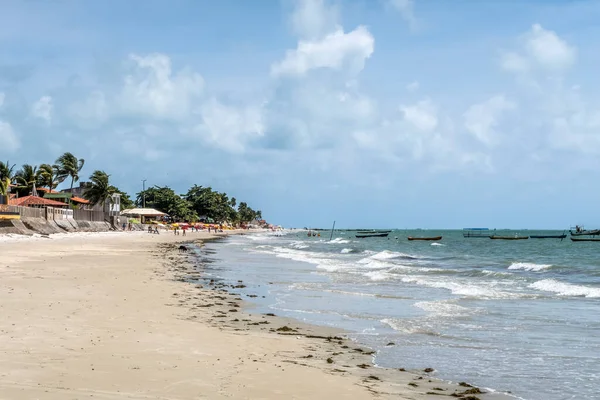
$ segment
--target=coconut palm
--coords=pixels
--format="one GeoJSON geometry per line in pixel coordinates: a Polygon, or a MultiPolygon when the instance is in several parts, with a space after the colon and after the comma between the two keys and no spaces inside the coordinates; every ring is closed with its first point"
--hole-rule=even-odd
{"type": "Polygon", "coordinates": [[[67,152],[62,155],[56,160],[56,164],[58,167],[58,178],[61,182],[70,176],[71,182],[70,188],[72,191],[73,184],[79,180],[79,173],[84,166],[85,160],[83,159],[77,159],[71,152],[67,152]]]}
{"type": "Polygon", "coordinates": [[[90,183],[83,195],[86,200],[89,200],[92,205],[101,204],[103,207],[106,201],[112,202],[112,196],[116,191],[116,187],[109,185],[109,175],[104,172],[96,169],[90,177],[90,183]]]}
{"type": "Polygon", "coordinates": [[[17,188],[19,196],[28,195],[32,193],[34,185],[38,182],[39,172],[37,166],[33,166],[29,164],[24,164],[20,170],[15,174],[15,183],[17,184],[17,188]]]}
{"type": "Polygon", "coordinates": [[[38,180],[37,185],[40,187],[47,187],[51,191],[57,187],[63,180],[60,179],[60,167],[57,165],[41,164],[38,170],[38,180]]]}
{"type": "Polygon", "coordinates": [[[14,180],[14,175],[13,170],[14,172],[15,163],[11,166],[9,162],[3,163],[5,162],[0,161],[0,195],[7,196],[9,190],[9,186],[14,180]]]}

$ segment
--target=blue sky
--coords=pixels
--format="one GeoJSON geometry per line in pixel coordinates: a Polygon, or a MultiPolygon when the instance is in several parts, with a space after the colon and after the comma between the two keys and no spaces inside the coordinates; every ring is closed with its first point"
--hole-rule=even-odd
{"type": "Polygon", "coordinates": [[[104,168],[115,185],[131,193],[139,191],[144,177],[149,185],[168,185],[182,192],[195,183],[221,190],[262,210],[267,219],[288,226],[329,226],[335,218],[340,226],[459,228],[470,226],[562,228],[577,224],[600,227],[598,175],[600,168],[600,49],[600,4],[596,1],[498,1],[386,0],[150,1],[4,1],[0,17],[0,158],[19,164],[51,162],[65,150],[87,160],[83,175],[104,168]]]}

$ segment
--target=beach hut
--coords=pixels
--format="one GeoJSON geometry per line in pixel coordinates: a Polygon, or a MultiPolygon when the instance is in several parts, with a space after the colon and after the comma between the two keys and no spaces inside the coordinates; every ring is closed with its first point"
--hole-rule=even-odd
{"type": "Polygon", "coordinates": [[[140,218],[141,222],[145,223],[146,220],[151,220],[168,215],[165,213],[152,208],[134,208],[132,209],[128,209],[121,211],[121,215],[125,216],[134,217],[140,218]]]}

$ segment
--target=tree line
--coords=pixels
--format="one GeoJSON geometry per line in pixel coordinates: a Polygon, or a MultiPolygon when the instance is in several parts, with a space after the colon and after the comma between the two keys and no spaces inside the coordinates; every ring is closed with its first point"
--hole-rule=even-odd
{"type": "MultiPolygon", "coordinates": [[[[111,201],[115,193],[121,194],[121,209],[145,206],[167,213],[176,221],[197,221],[204,218],[217,222],[243,223],[262,218],[262,211],[254,210],[244,202],[237,203],[236,198],[214,190],[210,187],[206,187],[195,185],[188,190],[186,194],[178,195],[172,188],[155,186],[138,193],[134,202],[127,193],[110,184],[110,175],[101,170],[95,170],[89,177],[83,196],[87,200],[93,205],[99,204],[103,205],[111,201]]],[[[56,159],[55,163],[38,165],[24,164],[17,170],[15,164],[0,161],[0,195],[7,196],[10,191],[20,197],[30,195],[34,188],[46,188],[50,191],[54,190],[62,183],[66,181],[70,183],[71,191],[74,184],[80,180],[82,170],[85,164],[85,160],[77,157],[70,152],[66,152],[56,159]]]]}
{"type": "Polygon", "coordinates": [[[237,199],[233,197],[229,198],[228,194],[215,191],[210,187],[194,185],[184,194],[179,195],[169,187],[154,186],[138,193],[136,199],[136,205],[141,206],[145,203],[146,207],[154,208],[170,215],[173,219],[181,221],[197,221],[204,218],[217,222],[245,223],[258,219],[262,219],[262,211],[254,210],[244,202],[237,203],[237,199]]]}

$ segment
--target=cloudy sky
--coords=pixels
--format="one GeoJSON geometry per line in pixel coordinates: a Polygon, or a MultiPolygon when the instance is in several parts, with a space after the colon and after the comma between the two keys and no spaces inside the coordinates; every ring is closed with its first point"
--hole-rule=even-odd
{"type": "Polygon", "coordinates": [[[575,224],[600,225],[598,176],[600,172],[600,25],[599,1],[520,0],[470,1],[424,0],[273,0],[71,1],[3,0],[0,16],[0,158],[17,164],[50,162],[67,150],[86,160],[85,177],[95,169],[105,169],[115,185],[131,193],[139,191],[144,177],[149,185],[168,185],[181,192],[196,183],[226,192],[258,209],[270,220],[288,226],[328,226],[336,219],[339,226],[412,227],[567,227],[575,224]]]}

